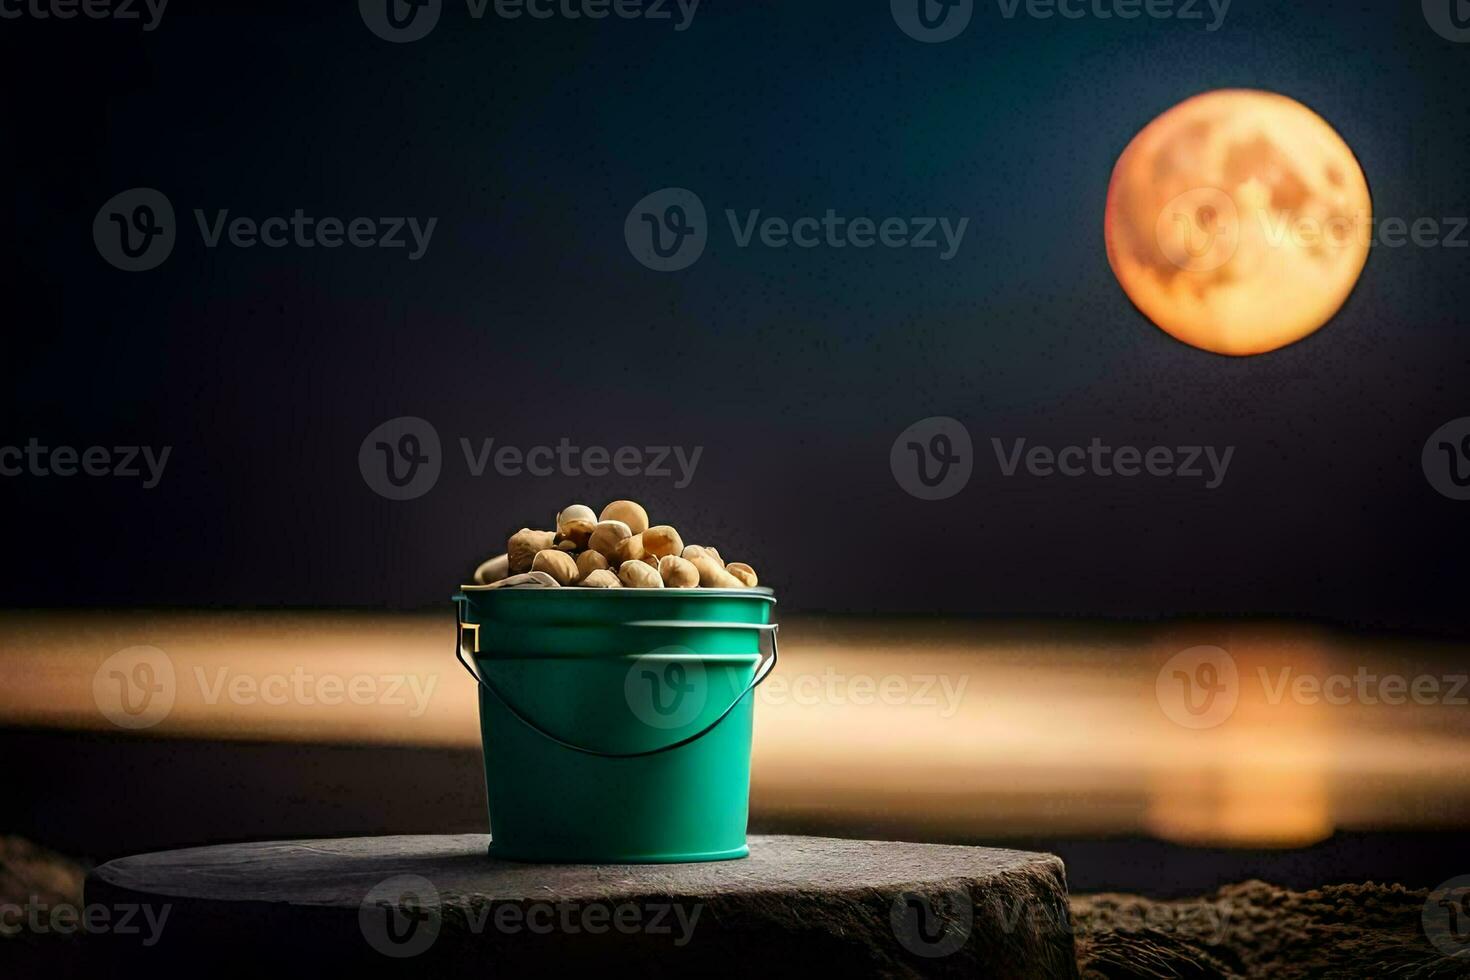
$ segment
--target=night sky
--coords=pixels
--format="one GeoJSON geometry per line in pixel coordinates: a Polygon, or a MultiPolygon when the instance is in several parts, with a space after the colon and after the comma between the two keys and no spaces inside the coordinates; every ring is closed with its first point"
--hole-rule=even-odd
{"type": "Polygon", "coordinates": [[[1315,5],[1236,0],[1217,31],[1200,21],[1007,18],[988,0],[957,39],[926,45],[903,34],[885,2],[704,2],[685,31],[672,20],[477,20],[452,0],[427,38],[393,45],[370,33],[355,4],[192,4],[175,0],[153,32],[119,22],[0,20],[1,255],[6,269],[0,446],[172,446],[162,478],[4,476],[6,605],[440,606],[511,530],[548,525],[560,505],[633,496],[686,537],[754,564],[790,610],[1092,616],[1297,615],[1404,628],[1459,629],[1467,583],[1470,506],[1433,490],[1419,460],[1432,431],[1470,412],[1470,248],[1375,247],[1347,307],[1317,335],[1261,358],[1227,359],[1177,343],[1137,313],[1113,278],[1102,245],[1102,210],[1112,164],[1133,134],[1162,110],[1204,89],[1250,86],[1289,94],[1325,116],[1359,156],[1379,219],[1470,216],[1470,46],[1435,34],[1416,3],[1315,5]],[[1083,446],[1095,437],[1110,445],[1235,447],[1227,479],[1002,476],[990,440],[1083,446]],[[968,218],[960,250],[738,247],[725,211],[776,216],[968,218]],[[299,207],[308,217],[438,218],[422,258],[403,248],[206,247],[193,214],[289,218],[299,207]],[[477,446],[704,447],[688,487],[659,476],[472,476],[460,439],[477,446]],[[890,446],[909,424],[940,414],[961,420],[974,440],[973,478],[956,497],[924,502],[903,491],[889,469],[890,446]],[[93,242],[93,220],[109,197],[136,186],[159,189],[176,210],[177,244],[159,268],[130,274],[107,264],[93,242]],[[676,273],[645,269],[625,244],[624,223],[636,201],[664,187],[689,188],[708,210],[708,247],[696,263],[676,273]],[[393,501],[372,491],[359,468],[359,448],[373,428],[400,415],[427,419],[441,440],[439,481],[416,500],[393,501]]]}

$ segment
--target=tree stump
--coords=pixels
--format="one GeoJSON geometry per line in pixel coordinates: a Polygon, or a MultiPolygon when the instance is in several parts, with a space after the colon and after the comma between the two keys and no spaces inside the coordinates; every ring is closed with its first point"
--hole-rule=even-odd
{"type": "Polygon", "coordinates": [[[1063,863],[1055,856],[1004,849],[786,836],[752,836],[747,860],[663,865],[533,865],[491,860],[485,835],[389,837],[234,844],[138,855],[100,865],[87,878],[85,901],[108,910],[109,927],[89,931],[87,946],[101,961],[128,974],[189,967],[198,976],[220,967],[276,976],[367,968],[372,975],[466,976],[567,975],[572,971],[694,976],[875,975],[900,976],[1077,977],[1063,863]]]}

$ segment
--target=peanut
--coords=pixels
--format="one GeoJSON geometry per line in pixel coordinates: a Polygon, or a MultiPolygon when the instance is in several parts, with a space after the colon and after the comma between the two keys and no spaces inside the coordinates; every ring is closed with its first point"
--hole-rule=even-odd
{"type": "Polygon", "coordinates": [[[508,569],[511,574],[521,574],[529,571],[537,553],[553,547],[555,536],[554,531],[540,531],[524,528],[511,536],[507,543],[508,569]]]}
{"type": "Polygon", "coordinates": [[[755,588],[758,584],[758,577],[755,571],[749,564],[738,562],[733,562],[726,565],[726,571],[741,581],[746,588],[755,588]]]}
{"type": "Polygon", "coordinates": [[[582,587],[593,588],[621,588],[622,584],[614,573],[606,568],[592,570],[579,583],[582,587]]]}
{"type": "Polygon", "coordinates": [[[663,582],[657,570],[640,560],[633,560],[624,563],[619,569],[618,577],[624,586],[632,588],[663,588],[663,582]]]}
{"type": "Polygon", "coordinates": [[[533,560],[532,570],[546,573],[552,576],[559,585],[566,586],[573,584],[578,578],[577,562],[563,550],[547,549],[537,553],[533,560]]]}
{"type": "Polygon", "coordinates": [[[589,539],[588,547],[601,554],[612,564],[620,560],[617,553],[619,543],[631,537],[632,532],[627,524],[620,520],[602,520],[595,527],[589,539]]]}
{"type": "Polygon", "coordinates": [[[728,571],[714,559],[702,554],[689,560],[699,572],[699,584],[703,587],[733,589],[744,587],[743,583],[728,571]]]}
{"type": "Polygon", "coordinates": [[[599,521],[617,520],[627,524],[631,534],[640,534],[649,527],[649,519],[646,511],[642,506],[631,500],[615,500],[604,507],[599,517],[599,521]]]}
{"type": "Polygon", "coordinates": [[[681,552],[681,556],[691,561],[697,557],[709,557],[722,567],[724,563],[715,549],[711,547],[695,545],[686,545],[681,552]]]}
{"type": "Polygon", "coordinates": [[[700,583],[700,574],[697,568],[689,561],[677,555],[667,555],[659,559],[658,570],[665,586],[669,588],[689,588],[698,587],[700,583]]]}

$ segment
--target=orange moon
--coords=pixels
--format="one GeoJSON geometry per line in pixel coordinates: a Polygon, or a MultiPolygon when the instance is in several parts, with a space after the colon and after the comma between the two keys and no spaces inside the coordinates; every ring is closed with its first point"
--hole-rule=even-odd
{"type": "Polygon", "coordinates": [[[1139,310],[1167,333],[1195,347],[1225,355],[1252,355],[1279,349],[1318,330],[1340,310],[1357,281],[1367,259],[1373,227],[1369,186],[1352,150],[1331,125],[1303,104],[1282,95],[1252,90],[1216,90],[1190,98],[1156,117],[1133,138],[1115,164],[1108,191],[1104,227],[1108,260],[1122,288],[1139,310]]]}

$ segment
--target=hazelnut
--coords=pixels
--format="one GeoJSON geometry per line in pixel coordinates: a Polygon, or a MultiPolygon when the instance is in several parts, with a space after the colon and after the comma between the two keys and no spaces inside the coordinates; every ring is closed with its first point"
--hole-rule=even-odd
{"type": "Polygon", "coordinates": [[[636,502],[629,500],[615,500],[604,507],[599,517],[599,521],[617,520],[627,524],[632,534],[640,534],[649,527],[649,520],[646,510],[636,502]]]}
{"type": "Polygon", "coordinates": [[[588,550],[576,557],[576,565],[579,579],[585,579],[592,571],[608,569],[609,564],[606,558],[599,552],[588,550]]]}
{"type": "Polygon", "coordinates": [[[684,547],[682,540],[676,529],[666,524],[649,528],[641,534],[643,547],[646,553],[659,557],[680,555],[684,547]]]}
{"type": "Polygon", "coordinates": [[[663,582],[657,570],[639,559],[625,562],[619,569],[618,577],[624,586],[632,588],[663,588],[663,582]]]}
{"type": "Polygon", "coordinates": [[[535,555],[539,552],[553,547],[555,536],[554,531],[540,531],[523,528],[510,537],[507,546],[509,573],[520,574],[530,571],[535,555]]]}
{"type": "Polygon", "coordinates": [[[631,537],[632,532],[627,524],[620,520],[602,520],[595,527],[589,538],[588,547],[601,554],[612,563],[619,560],[617,552],[619,543],[631,537]]]}
{"type": "Polygon", "coordinates": [[[621,588],[622,586],[617,576],[610,569],[594,569],[579,582],[580,586],[590,588],[621,588]]]}
{"type": "Polygon", "coordinates": [[[619,542],[616,548],[615,559],[618,564],[629,561],[634,561],[642,559],[646,553],[642,534],[636,533],[619,542]]]}
{"type": "Polygon", "coordinates": [[[565,586],[573,584],[578,578],[577,566],[575,560],[563,550],[547,549],[537,553],[533,560],[532,570],[546,573],[556,580],[559,585],[565,586]]]}

